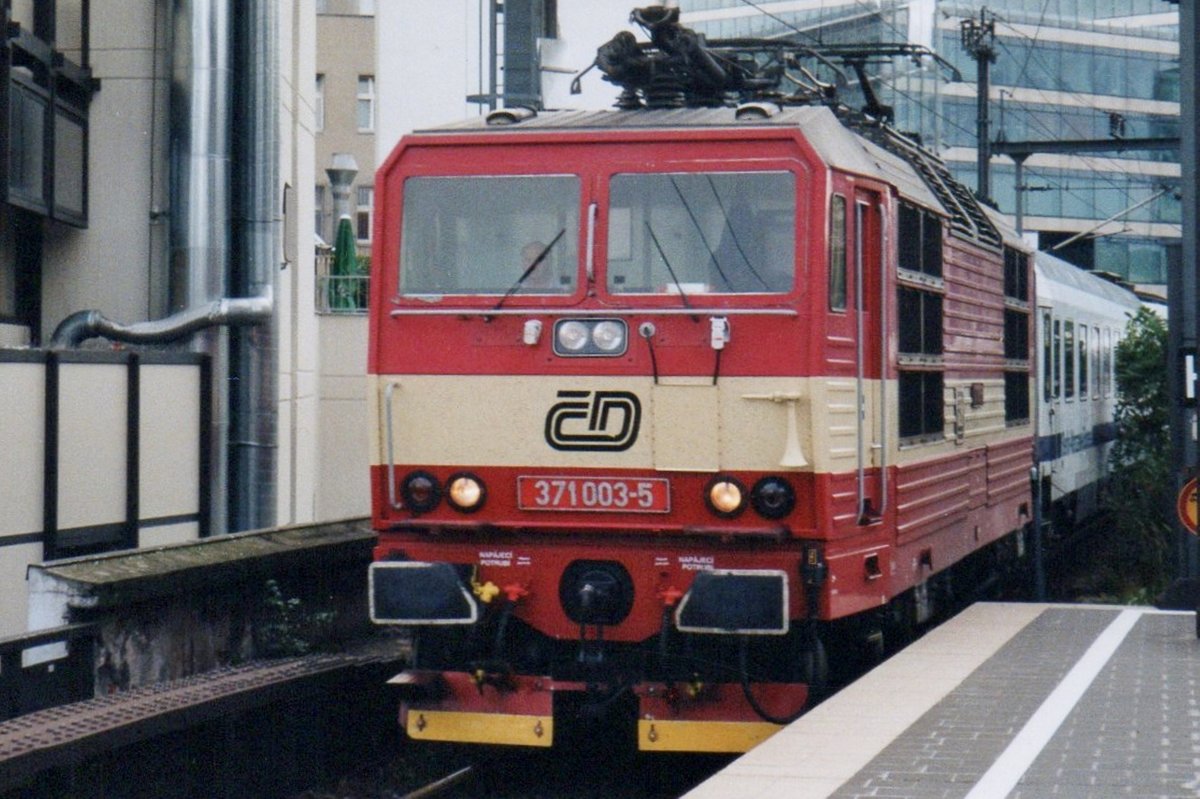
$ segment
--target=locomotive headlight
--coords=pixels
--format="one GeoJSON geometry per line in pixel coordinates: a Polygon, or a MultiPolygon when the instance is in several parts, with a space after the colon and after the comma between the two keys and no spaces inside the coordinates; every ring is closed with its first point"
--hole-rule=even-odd
{"type": "Polygon", "coordinates": [[[622,323],[611,320],[605,320],[597,323],[592,332],[592,340],[596,347],[605,352],[612,353],[623,350],[625,343],[625,327],[622,323]]]}
{"type": "Polygon", "coordinates": [[[566,352],[577,353],[583,350],[588,344],[590,339],[588,326],[583,322],[572,320],[558,323],[555,333],[555,339],[559,349],[566,352]]]}
{"type": "Polygon", "coordinates": [[[738,515],[745,507],[745,491],[743,487],[736,479],[726,476],[721,476],[716,478],[708,484],[706,495],[706,501],[710,509],[719,516],[732,517],[738,515]]]}
{"type": "Polygon", "coordinates": [[[756,482],[751,492],[751,501],[754,508],[757,513],[767,519],[780,519],[786,516],[795,508],[796,500],[795,490],[784,478],[773,476],[767,476],[756,482]]]}
{"type": "Polygon", "coordinates": [[[475,475],[465,474],[453,475],[448,482],[447,493],[449,502],[455,509],[465,513],[473,512],[482,507],[486,494],[485,486],[475,475]]]}
{"type": "Polygon", "coordinates": [[[560,319],[555,323],[553,345],[554,353],[559,356],[570,357],[616,357],[624,354],[628,345],[627,323],[622,319],[560,319]]]}
{"type": "Polygon", "coordinates": [[[401,489],[404,504],[411,510],[418,513],[423,513],[431,510],[440,502],[441,490],[435,477],[427,472],[417,471],[406,476],[402,484],[401,489]]]}

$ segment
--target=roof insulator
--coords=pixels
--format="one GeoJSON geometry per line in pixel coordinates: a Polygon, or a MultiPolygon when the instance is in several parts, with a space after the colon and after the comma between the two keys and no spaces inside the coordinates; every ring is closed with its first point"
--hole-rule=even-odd
{"type": "Polygon", "coordinates": [[[522,106],[512,106],[493,110],[486,115],[486,125],[491,126],[513,125],[537,116],[537,111],[533,108],[522,106]]]}

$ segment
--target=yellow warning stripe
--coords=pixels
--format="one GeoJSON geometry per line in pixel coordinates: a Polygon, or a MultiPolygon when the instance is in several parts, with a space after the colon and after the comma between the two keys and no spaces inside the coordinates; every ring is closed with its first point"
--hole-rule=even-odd
{"type": "Polygon", "coordinates": [[[638,720],[638,747],[640,751],[715,752],[746,752],[781,729],[780,725],[760,722],[675,720],[638,720]]]}
{"type": "Polygon", "coordinates": [[[409,709],[407,716],[406,731],[410,738],[421,740],[542,747],[551,747],[553,740],[553,717],[546,716],[409,709]]]}

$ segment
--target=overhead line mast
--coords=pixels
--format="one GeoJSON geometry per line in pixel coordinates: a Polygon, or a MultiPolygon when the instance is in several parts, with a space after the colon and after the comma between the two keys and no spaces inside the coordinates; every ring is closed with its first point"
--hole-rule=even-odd
{"type": "Polygon", "coordinates": [[[964,19],[961,24],[962,47],[977,63],[977,179],[976,195],[981,202],[990,202],[990,159],[991,153],[989,129],[990,125],[989,106],[990,78],[990,65],[998,59],[995,47],[995,19],[985,7],[980,9],[978,21],[972,18],[964,19]]]}

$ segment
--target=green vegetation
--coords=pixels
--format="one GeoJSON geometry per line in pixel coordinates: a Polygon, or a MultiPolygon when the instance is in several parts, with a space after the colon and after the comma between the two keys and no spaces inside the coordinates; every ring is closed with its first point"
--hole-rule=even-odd
{"type": "Polygon", "coordinates": [[[305,608],[299,597],[286,597],[276,580],[270,579],[265,583],[260,616],[255,632],[256,651],[260,657],[289,657],[302,655],[327,648],[331,641],[333,624],[336,616],[334,611],[316,611],[305,608]]]}
{"type": "Polygon", "coordinates": [[[1144,307],[1130,320],[1125,337],[1117,347],[1115,371],[1119,395],[1115,413],[1117,436],[1110,459],[1111,477],[1106,506],[1112,520],[1095,549],[1090,590],[1105,601],[1142,604],[1150,603],[1173,577],[1172,552],[1174,485],[1169,428],[1169,402],[1166,322],[1144,307]]]}

